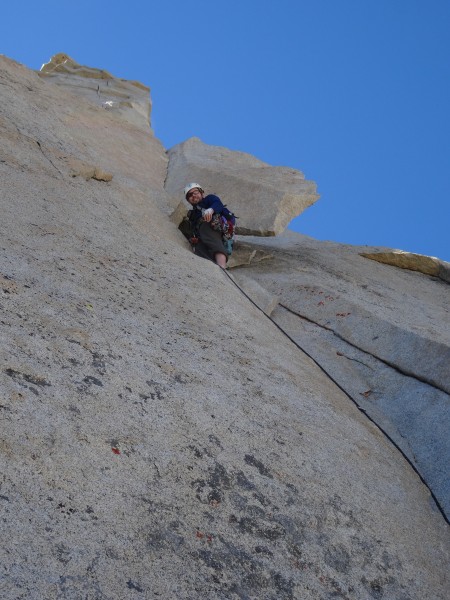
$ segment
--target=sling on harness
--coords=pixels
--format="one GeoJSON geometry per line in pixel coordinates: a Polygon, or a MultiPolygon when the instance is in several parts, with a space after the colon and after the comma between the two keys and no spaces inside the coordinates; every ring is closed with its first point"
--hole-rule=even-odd
{"type": "Polygon", "coordinates": [[[215,213],[212,218],[210,224],[214,230],[221,232],[224,246],[228,255],[231,255],[233,248],[234,237],[236,224],[236,216],[224,206],[224,207],[221,213],[215,213]]]}

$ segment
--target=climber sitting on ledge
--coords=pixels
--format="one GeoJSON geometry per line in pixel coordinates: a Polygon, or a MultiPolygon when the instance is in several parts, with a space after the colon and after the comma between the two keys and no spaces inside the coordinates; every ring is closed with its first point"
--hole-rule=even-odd
{"type": "Polygon", "coordinates": [[[190,226],[190,233],[189,240],[196,254],[204,258],[215,261],[221,268],[225,268],[227,260],[232,250],[235,225],[235,216],[224,205],[218,196],[212,194],[205,196],[202,187],[197,183],[189,183],[184,190],[185,199],[191,204],[192,208],[188,213],[188,219],[190,226]]]}

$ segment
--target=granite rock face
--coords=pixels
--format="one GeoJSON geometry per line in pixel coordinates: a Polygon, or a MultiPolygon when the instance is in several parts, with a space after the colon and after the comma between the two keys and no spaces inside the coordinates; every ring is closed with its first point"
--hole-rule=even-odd
{"type": "MultiPolygon", "coordinates": [[[[292,168],[271,166],[246,153],[233,151],[222,147],[207,145],[197,138],[192,138],[175,146],[168,152],[169,160],[168,174],[165,186],[168,193],[179,201],[182,196],[182,191],[186,184],[192,181],[201,183],[207,193],[213,193],[224,199],[229,206],[239,217],[237,225],[240,234],[271,236],[281,233],[293,218],[300,214],[318,199],[315,183],[306,180],[301,172],[292,168]]],[[[182,201],[183,205],[188,209],[188,204],[182,201]]]]}
{"type": "MultiPolygon", "coordinates": [[[[1,354],[0,506],[2,510],[0,558],[2,598],[68,599],[207,598],[306,599],[447,598],[449,545],[445,523],[427,489],[397,450],[316,364],[246,298],[219,267],[194,255],[170,218],[171,200],[164,187],[167,162],[163,147],[148,131],[6,58],[0,58],[0,186],[2,255],[0,260],[1,354]],[[75,160],[113,175],[109,181],[73,174],[75,160]]],[[[280,278],[274,291],[252,265],[243,275],[252,280],[245,289],[266,298],[280,297],[280,278]]],[[[260,255],[273,254],[261,266],[292,255],[291,250],[262,247],[260,255]]],[[[308,273],[315,256],[298,247],[295,262],[308,273]]],[[[386,266],[356,257],[377,270],[386,266]]],[[[378,290],[378,281],[369,277],[365,284],[378,290]]],[[[271,303],[272,317],[283,307],[271,303]]],[[[425,277],[401,270],[402,276],[425,277]]]]}
{"type": "MultiPolygon", "coordinates": [[[[316,241],[305,236],[291,233],[276,239],[245,238],[247,245],[255,251],[270,253],[273,259],[235,270],[235,276],[250,279],[278,298],[278,305],[270,316],[305,349],[394,440],[420,472],[437,497],[446,514],[450,517],[450,440],[447,433],[450,429],[450,335],[449,286],[438,277],[399,269],[364,260],[363,256],[385,255],[377,249],[360,248],[316,241]]],[[[246,291],[251,294],[251,287],[247,285],[246,291]]]]}
{"type": "Polygon", "coordinates": [[[135,125],[144,127],[150,125],[151,104],[149,94],[150,89],[139,82],[122,79],[115,77],[105,70],[80,65],[65,53],[58,53],[51,58],[49,62],[44,64],[39,72],[40,77],[51,78],[53,83],[64,87],[109,111],[117,113],[124,119],[135,125]]]}

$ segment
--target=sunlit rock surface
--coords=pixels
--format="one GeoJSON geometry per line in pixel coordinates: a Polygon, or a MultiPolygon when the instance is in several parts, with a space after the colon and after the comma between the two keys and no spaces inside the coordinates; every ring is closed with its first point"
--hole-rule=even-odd
{"type": "Polygon", "coordinates": [[[80,65],[66,54],[58,53],[51,58],[49,62],[44,64],[39,72],[40,77],[51,78],[53,83],[60,85],[98,105],[105,109],[116,113],[129,122],[139,126],[150,126],[150,119],[151,105],[148,87],[136,81],[131,81],[115,77],[105,70],[86,66],[80,65]]]}
{"type": "Polygon", "coordinates": [[[441,260],[437,258],[409,252],[395,250],[393,251],[383,251],[372,253],[361,253],[361,256],[389,265],[395,266],[401,268],[416,271],[439,278],[450,284],[450,263],[441,260]]]}
{"type": "MultiPolygon", "coordinates": [[[[363,599],[448,598],[448,528],[426,487],[397,450],[329,377],[246,298],[219,267],[195,256],[169,216],[172,202],[164,188],[167,161],[162,146],[144,126],[140,127],[8,59],[0,57],[0,200],[2,209],[0,275],[2,322],[0,419],[1,597],[7,599],[154,598],[363,599]],[[113,175],[109,181],[73,174],[75,160],[113,175]]],[[[368,340],[377,335],[371,320],[406,321],[387,290],[399,282],[384,272],[391,269],[333,245],[344,264],[340,266],[326,245],[308,241],[295,247],[254,246],[270,257],[257,264],[275,267],[275,289],[267,272],[250,265],[244,275],[278,299],[286,291],[271,316],[299,311],[310,301],[309,322],[319,317],[320,291],[343,296],[322,324],[349,321],[349,312],[361,312],[363,296],[372,303],[365,314],[368,340]]],[[[329,350],[329,362],[353,365],[351,350],[329,350]]],[[[426,276],[396,269],[401,274],[400,290],[426,276]]],[[[418,321],[420,328],[446,316],[431,298],[430,321],[418,321]]],[[[314,345],[314,331],[293,334],[314,345]]],[[[433,333],[431,343],[445,343],[433,333]]],[[[427,293],[436,294],[435,281],[427,293]]]]}

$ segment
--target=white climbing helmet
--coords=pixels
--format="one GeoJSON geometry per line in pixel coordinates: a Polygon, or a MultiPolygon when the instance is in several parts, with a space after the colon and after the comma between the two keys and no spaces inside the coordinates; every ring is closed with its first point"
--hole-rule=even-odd
{"type": "Polygon", "coordinates": [[[201,186],[200,184],[193,182],[194,183],[189,183],[184,189],[184,194],[185,198],[187,198],[187,194],[193,189],[197,188],[203,193],[204,191],[201,186]]]}

